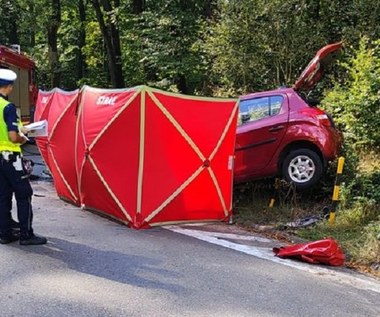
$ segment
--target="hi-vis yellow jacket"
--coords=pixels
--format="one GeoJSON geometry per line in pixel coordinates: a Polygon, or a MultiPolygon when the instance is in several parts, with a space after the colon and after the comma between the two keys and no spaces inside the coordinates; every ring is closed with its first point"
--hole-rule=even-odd
{"type": "Polygon", "coordinates": [[[19,144],[12,143],[9,139],[8,135],[8,131],[6,123],[4,119],[4,109],[9,103],[10,102],[0,96],[0,152],[6,151],[17,152],[21,152],[21,145],[19,144]]]}

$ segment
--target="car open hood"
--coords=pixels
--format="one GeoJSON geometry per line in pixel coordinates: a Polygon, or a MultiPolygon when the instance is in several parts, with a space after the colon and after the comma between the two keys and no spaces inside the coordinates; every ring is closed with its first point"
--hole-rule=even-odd
{"type": "Polygon", "coordinates": [[[330,44],[320,49],[302,73],[298,79],[293,87],[295,90],[307,92],[314,88],[322,76],[327,66],[335,59],[343,45],[342,42],[337,42],[339,43],[330,44]]]}

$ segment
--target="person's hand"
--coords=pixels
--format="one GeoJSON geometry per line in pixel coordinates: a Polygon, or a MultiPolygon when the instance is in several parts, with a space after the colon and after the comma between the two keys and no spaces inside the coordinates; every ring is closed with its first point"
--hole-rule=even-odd
{"type": "Polygon", "coordinates": [[[29,141],[29,138],[20,130],[19,134],[22,139],[23,140],[19,143],[24,144],[28,141],[29,141]]]}
{"type": "Polygon", "coordinates": [[[23,126],[23,127],[20,128],[20,132],[23,134],[26,134],[30,132],[30,130],[23,126]]]}

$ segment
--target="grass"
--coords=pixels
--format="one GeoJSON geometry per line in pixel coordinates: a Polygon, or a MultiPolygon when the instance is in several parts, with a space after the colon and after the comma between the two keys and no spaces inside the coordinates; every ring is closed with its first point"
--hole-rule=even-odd
{"type": "Polygon", "coordinates": [[[373,151],[372,151],[368,153],[363,153],[360,155],[358,168],[361,172],[365,172],[369,173],[374,171],[376,170],[380,170],[380,153],[373,151]]]}
{"type": "Polygon", "coordinates": [[[380,271],[374,269],[380,264],[380,219],[378,216],[378,207],[369,205],[359,205],[359,204],[350,209],[340,210],[337,214],[336,222],[332,225],[325,222],[319,224],[311,228],[299,230],[297,234],[302,237],[309,240],[315,240],[322,239],[326,237],[331,237],[338,241],[340,245],[346,254],[347,266],[364,270],[380,277],[380,271]]]}
{"type": "Polygon", "coordinates": [[[278,226],[294,220],[312,215],[322,215],[323,208],[331,203],[331,196],[326,189],[318,194],[314,191],[305,192],[301,193],[297,192],[295,188],[282,181],[264,180],[235,186],[234,191],[234,210],[236,220],[241,223],[248,222],[264,225],[278,226]],[[274,203],[272,208],[270,205],[272,199],[274,199],[274,203]],[[317,204],[315,201],[317,198],[317,204]]]}
{"type": "MultiPolygon", "coordinates": [[[[307,192],[298,192],[290,186],[283,182],[264,181],[248,183],[234,187],[234,205],[235,221],[239,224],[246,227],[259,226],[275,229],[286,227],[287,223],[309,216],[323,216],[324,208],[332,203],[331,197],[334,182],[330,180],[330,184],[315,189],[307,192]],[[271,198],[275,199],[274,207],[269,206],[271,198]]],[[[336,240],[346,255],[346,266],[367,272],[380,277],[380,238],[380,220],[379,205],[361,201],[350,207],[342,205],[337,209],[335,225],[330,225],[327,221],[323,220],[314,225],[301,229],[287,229],[286,232],[306,240],[313,241],[330,237],[336,240]]]]}

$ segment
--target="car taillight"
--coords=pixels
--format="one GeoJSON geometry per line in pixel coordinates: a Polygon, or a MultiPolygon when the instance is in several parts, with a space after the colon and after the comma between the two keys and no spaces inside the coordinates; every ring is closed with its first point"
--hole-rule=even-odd
{"type": "Polygon", "coordinates": [[[324,125],[324,126],[328,126],[328,127],[332,126],[331,121],[328,115],[326,114],[320,114],[316,116],[320,123],[324,125]]]}

